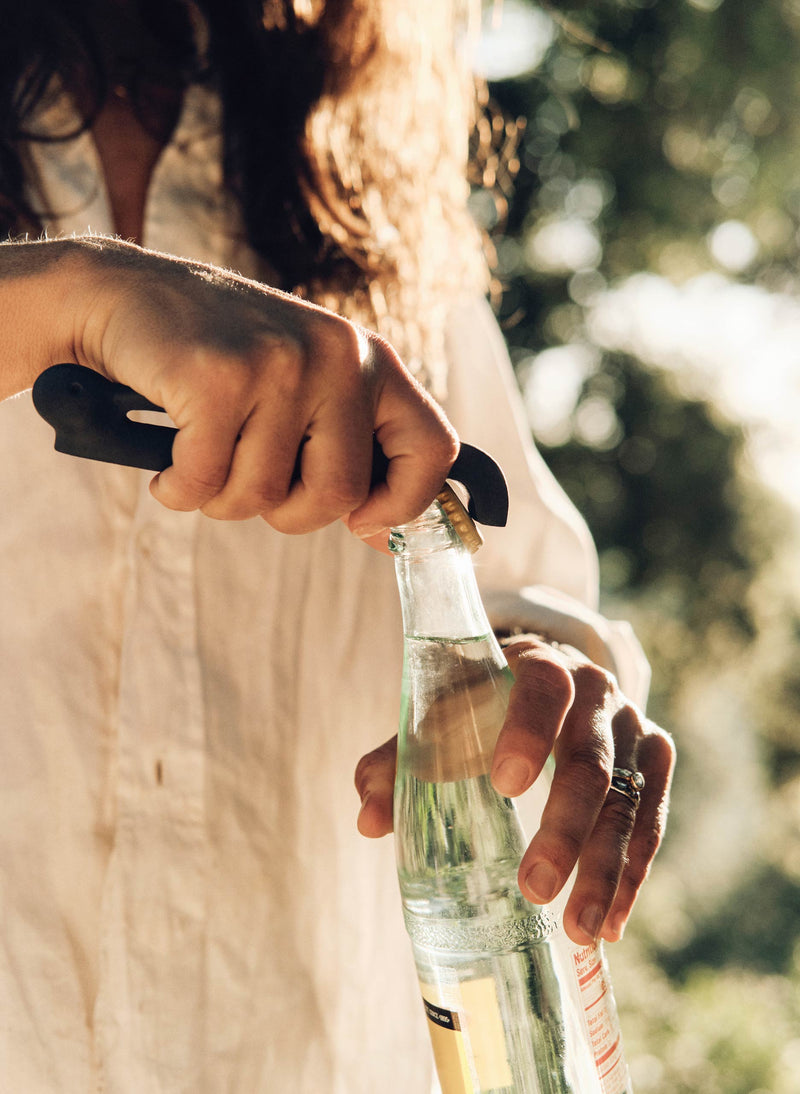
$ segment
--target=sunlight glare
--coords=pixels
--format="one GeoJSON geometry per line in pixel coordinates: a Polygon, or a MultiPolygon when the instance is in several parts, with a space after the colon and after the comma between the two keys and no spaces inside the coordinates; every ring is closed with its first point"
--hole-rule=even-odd
{"type": "Polygon", "coordinates": [[[481,32],[473,64],[477,74],[489,80],[502,80],[513,79],[535,71],[541,62],[554,38],[554,25],[550,17],[541,10],[519,0],[505,0],[499,5],[489,4],[484,13],[481,32]]]}
{"type": "Polygon", "coordinates": [[[737,220],[729,220],[717,225],[708,235],[708,244],[710,252],[717,263],[733,273],[740,273],[749,267],[758,255],[759,245],[753,233],[747,225],[737,220]]]}
{"type": "Polygon", "coordinates": [[[654,274],[638,274],[597,297],[587,317],[587,334],[601,348],[634,354],[648,365],[672,371],[688,397],[712,400],[731,418],[748,428],[750,453],[759,476],[800,510],[797,469],[800,464],[800,431],[796,428],[800,406],[800,300],[788,294],[771,292],[758,286],[737,283],[719,274],[705,274],[678,285],[654,274]]]}
{"type": "Polygon", "coordinates": [[[525,405],[533,431],[540,441],[549,445],[564,443],[571,435],[572,427],[570,419],[576,407],[583,383],[597,368],[600,356],[594,348],[580,343],[555,346],[530,357],[520,364],[520,373],[523,384],[525,405]]]}

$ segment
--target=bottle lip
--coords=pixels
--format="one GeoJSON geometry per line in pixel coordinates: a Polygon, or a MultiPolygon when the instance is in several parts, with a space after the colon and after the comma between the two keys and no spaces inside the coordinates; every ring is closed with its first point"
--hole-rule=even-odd
{"type": "Polygon", "coordinates": [[[456,533],[470,553],[475,553],[483,544],[483,537],[463,504],[451,486],[446,482],[436,498],[456,533]]]}

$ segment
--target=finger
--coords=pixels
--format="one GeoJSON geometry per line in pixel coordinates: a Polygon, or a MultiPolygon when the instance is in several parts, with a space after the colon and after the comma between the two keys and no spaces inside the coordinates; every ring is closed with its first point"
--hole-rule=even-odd
{"type": "Polygon", "coordinates": [[[202,508],[205,514],[216,519],[243,520],[272,511],[284,503],[292,487],[292,478],[299,448],[303,439],[303,419],[299,410],[284,407],[284,413],[278,417],[273,406],[262,405],[254,409],[244,424],[238,437],[224,487],[202,508]]]}
{"type": "Polygon", "coordinates": [[[167,508],[182,511],[190,511],[201,508],[220,493],[227,480],[239,431],[240,421],[236,414],[199,415],[177,431],[172,448],[172,465],[151,480],[150,489],[154,497],[167,508]]]}
{"type": "Polygon", "coordinates": [[[383,554],[393,557],[391,549],[389,545],[389,531],[385,529],[376,535],[369,537],[365,537],[363,540],[364,543],[383,554]]]}
{"type": "Polygon", "coordinates": [[[239,520],[259,514],[280,532],[299,534],[311,531],[344,516],[367,497],[371,471],[373,416],[373,384],[366,382],[359,358],[358,341],[350,325],[326,316],[326,322],[317,322],[311,346],[302,352],[275,345],[257,361],[255,390],[260,394],[248,416],[234,456],[225,487],[205,512],[213,516],[239,520]]]}
{"type": "Polygon", "coordinates": [[[666,826],[670,791],[675,761],[675,747],[669,735],[652,723],[648,723],[648,732],[638,745],[638,769],[644,775],[645,781],[624,866],[615,897],[603,927],[602,936],[610,942],[621,938],[639,892],[649,873],[652,863],[661,844],[666,826]]]}
{"type": "MultiPolygon", "coordinates": [[[[638,803],[633,796],[628,796],[611,787],[605,797],[593,829],[581,851],[576,879],[564,912],[564,927],[570,938],[582,945],[598,939],[617,893],[637,818],[638,803]]],[[[612,730],[614,741],[614,766],[632,771],[638,770],[637,754],[638,742],[642,735],[642,721],[638,711],[626,703],[612,717],[612,730]]]]}
{"type": "Polygon", "coordinates": [[[574,688],[571,676],[561,657],[546,644],[521,641],[507,646],[505,653],[515,676],[506,717],[495,748],[491,775],[494,788],[505,796],[516,796],[529,787],[541,771],[552,749],[574,697],[574,688]]]}
{"type": "Polygon", "coordinates": [[[418,516],[434,500],[458,454],[458,438],[441,408],[409,374],[389,346],[380,339],[373,338],[370,343],[373,368],[381,375],[374,412],[374,430],[389,464],[385,482],[375,485],[365,502],[354,509],[347,521],[349,529],[361,538],[370,538],[388,528],[400,525],[418,516]]]}
{"type": "Polygon", "coordinates": [[[355,398],[325,408],[316,421],[309,427],[301,455],[299,470],[300,474],[283,503],[262,514],[277,531],[297,534],[314,530],[346,516],[367,498],[372,467],[373,443],[371,412],[363,399],[355,398]]]}
{"type": "Polygon", "coordinates": [[[552,783],[539,828],[522,860],[519,876],[522,893],[535,903],[547,903],[560,891],[573,869],[596,823],[609,787],[613,762],[613,737],[611,731],[612,702],[617,701],[612,679],[599,667],[586,662],[572,668],[575,697],[554,747],[555,767],[552,783]]]}
{"type": "Polygon", "coordinates": [[[388,834],[393,829],[393,799],[396,765],[397,736],[362,757],[356,768],[355,777],[355,786],[361,800],[361,807],[357,823],[358,829],[364,836],[375,838],[388,834]]]}

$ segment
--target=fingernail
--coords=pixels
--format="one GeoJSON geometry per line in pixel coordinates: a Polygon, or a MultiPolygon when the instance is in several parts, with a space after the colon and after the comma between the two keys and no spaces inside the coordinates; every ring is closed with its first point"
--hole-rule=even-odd
{"type": "Polygon", "coordinates": [[[367,524],[351,528],[352,533],[357,537],[361,539],[368,539],[384,533],[388,536],[389,530],[385,525],[375,524],[367,524]]]}
{"type": "Polygon", "coordinates": [[[547,863],[541,862],[533,866],[526,876],[524,885],[535,902],[543,904],[547,903],[555,896],[558,885],[558,878],[554,868],[547,863]]]}
{"type": "Polygon", "coordinates": [[[602,910],[598,905],[587,905],[581,912],[578,918],[578,926],[593,940],[597,940],[604,918],[602,910]]]}
{"type": "Polygon", "coordinates": [[[518,757],[509,757],[502,761],[492,775],[492,782],[496,790],[504,796],[514,796],[523,792],[528,786],[531,780],[532,771],[529,763],[518,757]]]}

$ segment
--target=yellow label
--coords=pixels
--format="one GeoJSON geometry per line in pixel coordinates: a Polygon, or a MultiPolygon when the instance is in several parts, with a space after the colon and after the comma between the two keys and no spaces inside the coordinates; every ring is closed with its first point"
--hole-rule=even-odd
{"type": "Polygon", "coordinates": [[[513,1086],[513,1078],[508,1059],[501,1013],[494,979],[482,978],[437,988],[425,984],[421,985],[437,1070],[443,1094],[472,1094],[476,1091],[513,1086]]]}
{"type": "Polygon", "coordinates": [[[423,997],[436,1068],[443,1094],[473,1094],[474,1088],[468,1065],[458,1014],[443,1007],[436,1006],[423,997]]]}

